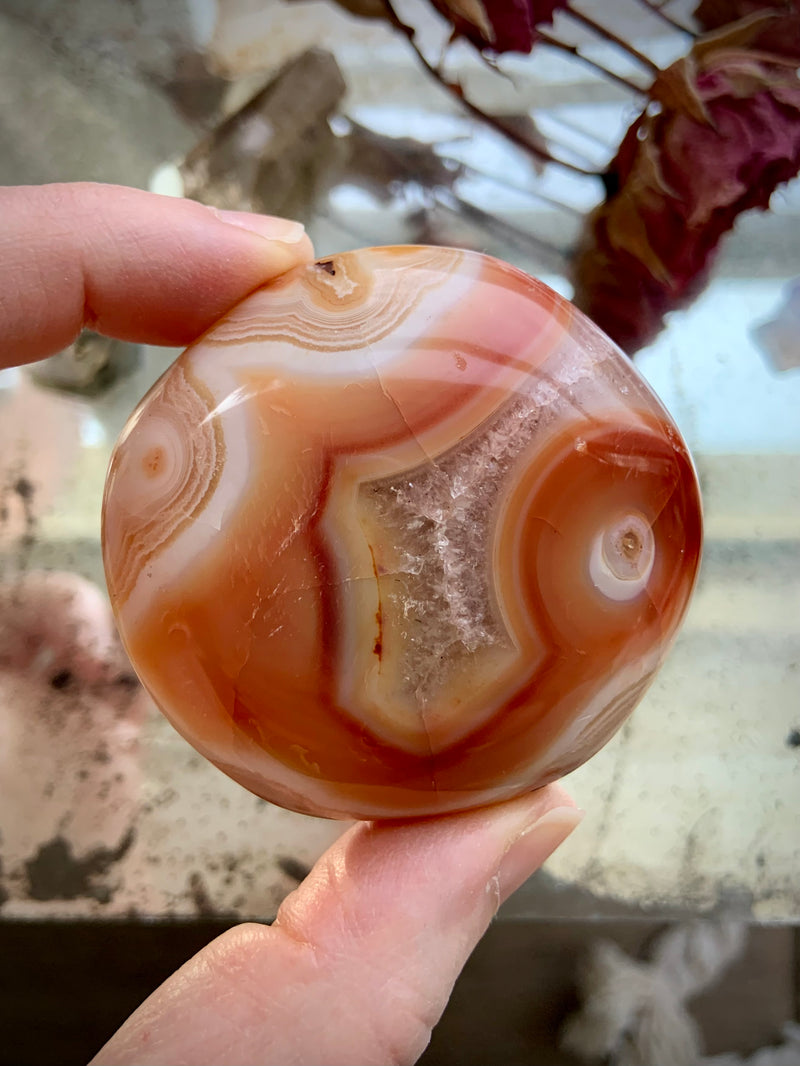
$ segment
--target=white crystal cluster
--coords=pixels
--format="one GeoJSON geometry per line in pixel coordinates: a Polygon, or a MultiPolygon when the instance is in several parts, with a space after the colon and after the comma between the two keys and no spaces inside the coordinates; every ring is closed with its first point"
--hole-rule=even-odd
{"type": "Polygon", "coordinates": [[[572,406],[571,386],[592,371],[590,363],[576,352],[572,359],[565,359],[558,380],[538,375],[530,378],[530,387],[503,405],[492,420],[446,453],[397,478],[374,482],[362,490],[381,525],[396,536],[395,553],[404,581],[390,596],[393,608],[408,622],[403,634],[407,653],[403,677],[422,707],[431,702],[459,661],[487,647],[511,642],[495,601],[491,548],[500,499],[516,462],[559,413],[572,406]]]}

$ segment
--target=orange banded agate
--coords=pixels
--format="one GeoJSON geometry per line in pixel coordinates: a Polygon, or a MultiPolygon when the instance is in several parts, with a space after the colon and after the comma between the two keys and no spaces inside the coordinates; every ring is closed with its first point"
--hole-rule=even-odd
{"type": "Polygon", "coordinates": [[[297,269],[251,295],[180,356],[134,412],[115,449],[105,491],[103,538],[107,580],[122,639],[142,681],[171,722],[202,754],[254,793],[291,809],[332,817],[385,818],[431,815],[499,801],[558,778],[589,758],[612,736],[645,692],[676,634],[694,586],[702,539],[699,492],[690,457],[673,422],[625,356],[569,302],[520,271],[478,253],[427,247],[388,247],[346,253],[297,269]]]}

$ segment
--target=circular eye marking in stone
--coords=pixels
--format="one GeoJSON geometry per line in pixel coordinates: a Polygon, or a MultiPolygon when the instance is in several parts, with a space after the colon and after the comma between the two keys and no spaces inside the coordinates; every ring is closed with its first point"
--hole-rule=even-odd
{"type": "Polygon", "coordinates": [[[610,600],[625,601],[633,599],[644,591],[652,573],[656,552],[656,546],[652,528],[642,515],[633,513],[624,515],[596,535],[593,542],[589,565],[591,578],[596,588],[610,600]]]}

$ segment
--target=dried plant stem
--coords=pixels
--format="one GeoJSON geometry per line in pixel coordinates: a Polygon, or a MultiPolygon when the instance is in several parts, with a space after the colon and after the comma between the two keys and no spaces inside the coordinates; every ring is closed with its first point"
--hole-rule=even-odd
{"type": "MultiPolygon", "coordinates": [[[[518,194],[524,197],[544,203],[556,209],[565,211],[577,218],[584,218],[584,213],[571,205],[541,193],[533,188],[513,182],[507,178],[481,169],[454,157],[444,154],[441,150],[442,145],[450,142],[432,142],[425,145],[445,164],[450,166],[455,176],[469,176],[491,182],[500,187],[518,194]]],[[[356,133],[366,137],[375,136],[374,132],[346,114],[339,117],[347,124],[349,134],[356,133]]],[[[406,179],[418,179],[418,173],[410,168],[406,159],[395,151],[393,157],[399,169],[404,171],[406,179]]]]}
{"type": "MultiPolygon", "coordinates": [[[[555,209],[564,211],[576,218],[583,219],[585,214],[573,206],[564,202],[537,192],[535,189],[520,185],[507,179],[453,159],[452,162],[460,166],[464,175],[473,177],[493,183],[497,186],[516,193],[521,196],[547,204],[555,209]]],[[[443,161],[448,162],[447,157],[442,156],[443,161]]]]}
{"type": "Polygon", "coordinates": [[[435,203],[462,220],[494,233],[506,241],[519,247],[528,253],[532,251],[547,262],[549,269],[567,271],[568,250],[560,247],[485,211],[481,208],[447,190],[437,190],[435,194],[435,203]]]}
{"type": "Polygon", "coordinates": [[[388,19],[392,25],[404,35],[420,61],[429,74],[457,100],[465,110],[501,134],[531,155],[547,163],[552,163],[575,173],[592,177],[600,177],[601,173],[595,170],[584,168],[555,156],[492,116],[485,113],[462,94],[457,87],[448,82],[441,73],[426,57],[416,42],[414,29],[403,22],[396,13],[391,0],[383,0],[388,19]]]}
{"type": "Polygon", "coordinates": [[[329,201],[325,207],[318,205],[316,209],[319,217],[345,232],[355,237],[367,248],[375,243],[373,231],[354,225],[350,217],[343,214],[334,208],[329,201]]]}
{"type": "Polygon", "coordinates": [[[607,78],[638,94],[645,94],[647,90],[621,75],[614,73],[595,61],[582,54],[576,46],[567,44],[552,36],[545,31],[537,29],[537,40],[542,44],[569,54],[607,78]]]}
{"type": "Polygon", "coordinates": [[[568,17],[584,26],[598,36],[619,48],[626,53],[634,60],[650,71],[655,75],[661,71],[658,65],[637,50],[627,42],[589,17],[572,8],[567,8],[562,11],[563,17],[568,17]]]}
{"type": "Polygon", "coordinates": [[[657,3],[656,0],[639,0],[640,4],[665,23],[675,30],[695,39],[697,36],[690,28],[682,24],[671,16],[663,9],[665,5],[657,3]]]}

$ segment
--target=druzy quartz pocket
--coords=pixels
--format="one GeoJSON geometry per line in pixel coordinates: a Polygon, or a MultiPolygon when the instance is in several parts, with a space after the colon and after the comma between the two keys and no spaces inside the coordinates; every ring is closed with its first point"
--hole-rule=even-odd
{"type": "Polygon", "coordinates": [[[211,761],[253,792],[289,808],[329,816],[380,818],[450,812],[506,798],[560,777],[587,759],[613,735],[647,688],[676,634],[694,585],[701,544],[700,502],[693,466],[675,426],[629,362],[587,319],[545,285],[498,261],[475,253],[425,247],[390,247],[347,253],[298,269],[250,296],[179,357],[132,415],[112,457],[104,506],[104,560],[114,611],[131,660],[156,702],[181,733],[211,761]]]}

